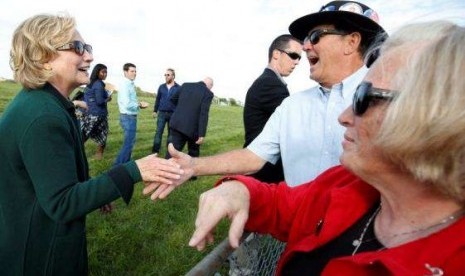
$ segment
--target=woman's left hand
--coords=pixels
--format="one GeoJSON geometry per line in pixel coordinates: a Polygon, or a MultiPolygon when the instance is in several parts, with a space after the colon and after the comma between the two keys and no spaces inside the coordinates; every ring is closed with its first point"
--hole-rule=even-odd
{"type": "Polygon", "coordinates": [[[223,217],[228,217],[231,221],[228,237],[231,247],[238,248],[248,217],[250,202],[250,194],[245,185],[238,181],[233,180],[225,182],[215,188],[201,194],[199,201],[199,208],[195,223],[195,230],[189,242],[189,246],[196,247],[199,251],[204,249],[207,243],[210,244],[213,242],[213,233],[217,225],[223,217]]]}
{"type": "Polygon", "coordinates": [[[106,204],[101,207],[100,208],[100,212],[103,214],[110,214],[113,210],[114,208],[113,203],[108,203],[110,204],[106,204]]]}

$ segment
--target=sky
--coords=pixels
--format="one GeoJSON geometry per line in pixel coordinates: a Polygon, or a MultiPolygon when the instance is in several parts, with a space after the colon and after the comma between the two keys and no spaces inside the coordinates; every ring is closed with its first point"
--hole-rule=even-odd
{"type": "MultiPolygon", "coordinates": [[[[215,82],[212,90],[216,96],[244,101],[247,89],[268,64],[268,48],[273,39],[279,35],[286,33],[291,22],[300,17],[317,11],[329,1],[311,0],[172,0],[163,1],[143,0],[122,1],[88,0],[71,1],[57,0],[26,1],[19,0],[2,0],[3,7],[0,11],[0,77],[13,79],[9,63],[9,53],[12,35],[16,27],[25,19],[36,14],[66,12],[77,19],[77,28],[86,42],[94,47],[94,64],[102,63],[108,66],[108,83],[117,83],[123,76],[122,65],[129,61],[137,66],[137,77],[134,83],[144,91],[155,92],[164,80],[165,69],[170,67],[176,69],[176,81],[181,84],[185,82],[197,82],[210,75],[215,82]]],[[[465,22],[465,0],[366,0],[362,2],[378,12],[381,24],[387,32],[391,33],[404,24],[420,21],[447,19],[464,26],[465,22]]],[[[307,89],[316,84],[309,78],[309,65],[307,59],[302,59],[292,74],[285,79],[291,94],[307,89]]]]}

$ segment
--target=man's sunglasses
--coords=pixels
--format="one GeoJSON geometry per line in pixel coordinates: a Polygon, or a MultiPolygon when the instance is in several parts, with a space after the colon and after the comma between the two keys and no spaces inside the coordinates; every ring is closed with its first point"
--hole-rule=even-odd
{"type": "Polygon", "coordinates": [[[275,49],[277,50],[288,55],[292,60],[299,60],[301,59],[301,55],[297,53],[293,52],[288,52],[284,50],[279,49],[275,49]]]}
{"type": "Polygon", "coordinates": [[[352,107],[353,111],[356,116],[362,116],[367,110],[373,100],[383,100],[392,101],[398,92],[393,90],[382,89],[373,87],[372,82],[362,82],[357,88],[354,95],[352,107]]]}
{"type": "Polygon", "coordinates": [[[332,29],[318,29],[311,31],[308,35],[304,40],[304,43],[308,41],[313,45],[317,44],[320,40],[320,38],[326,35],[346,35],[349,33],[342,31],[340,31],[332,29]]]}
{"type": "Polygon", "coordinates": [[[75,53],[82,56],[84,53],[84,51],[86,51],[90,54],[92,54],[92,46],[88,44],[84,44],[83,42],[79,41],[76,40],[58,47],[56,49],[59,51],[69,50],[74,49],[75,53]]]}

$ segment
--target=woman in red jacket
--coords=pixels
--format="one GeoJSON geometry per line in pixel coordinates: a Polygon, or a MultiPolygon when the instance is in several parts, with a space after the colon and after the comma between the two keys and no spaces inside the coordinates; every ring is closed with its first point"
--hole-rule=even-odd
{"type": "Polygon", "coordinates": [[[228,177],[220,181],[221,185],[201,195],[195,231],[189,245],[202,249],[213,239],[212,230],[222,217],[228,216],[232,221],[229,237],[232,246],[237,247],[243,230],[272,234],[276,238],[287,242],[287,247],[278,264],[277,273],[287,275],[462,275],[465,269],[465,221],[464,216],[465,186],[465,77],[465,28],[446,22],[430,22],[407,26],[396,32],[381,48],[381,57],[375,62],[355,93],[353,104],[340,115],[339,122],[347,128],[342,143],[344,151],[340,159],[342,165],[330,169],[309,183],[293,188],[288,187],[284,182],[278,185],[267,185],[247,176],[228,177]]]}

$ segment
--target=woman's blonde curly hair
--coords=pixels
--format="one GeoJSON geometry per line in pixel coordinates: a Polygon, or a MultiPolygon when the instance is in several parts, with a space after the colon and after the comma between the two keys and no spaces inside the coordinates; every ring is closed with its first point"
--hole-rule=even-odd
{"type": "Polygon", "coordinates": [[[44,14],[40,14],[27,19],[18,26],[13,35],[11,51],[10,52],[10,66],[14,73],[14,80],[22,84],[25,89],[34,89],[42,87],[52,75],[51,70],[43,66],[56,56],[57,52],[56,48],[71,41],[74,35],[76,26],[75,19],[67,14],[54,15],[44,14]]]}

